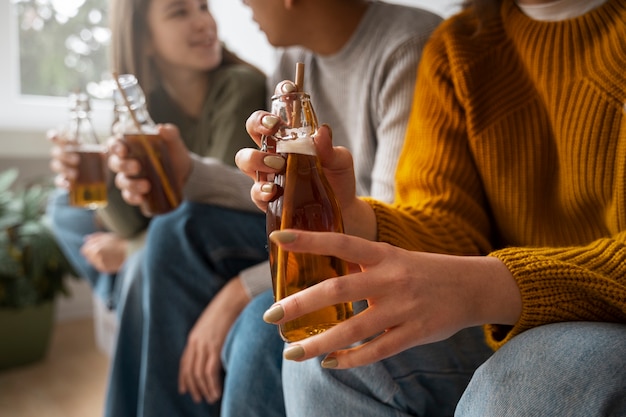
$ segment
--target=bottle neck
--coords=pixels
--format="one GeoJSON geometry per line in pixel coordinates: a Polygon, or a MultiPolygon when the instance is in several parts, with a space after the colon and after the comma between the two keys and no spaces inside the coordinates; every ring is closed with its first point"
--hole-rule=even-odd
{"type": "Polygon", "coordinates": [[[144,133],[153,133],[156,129],[156,123],[151,118],[145,105],[134,110],[134,115],[136,122],[127,107],[123,107],[117,108],[117,121],[114,127],[114,133],[118,133],[120,134],[137,132],[137,122],[141,127],[141,131],[144,133]]]}
{"type": "Polygon", "coordinates": [[[70,143],[85,145],[100,145],[100,140],[89,118],[79,117],[81,118],[71,118],[66,128],[62,133],[65,139],[70,143]]]}

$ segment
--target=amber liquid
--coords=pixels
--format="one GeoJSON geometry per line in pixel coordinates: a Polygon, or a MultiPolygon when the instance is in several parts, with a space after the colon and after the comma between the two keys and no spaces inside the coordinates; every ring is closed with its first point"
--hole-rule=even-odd
{"type": "Polygon", "coordinates": [[[144,211],[154,215],[166,213],[176,208],[180,203],[182,198],[182,194],[174,179],[171,163],[164,143],[162,139],[159,135],[151,134],[124,134],[124,141],[129,149],[129,157],[137,159],[141,165],[141,173],[135,178],[146,178],[150,183],[150,191],[147,195],[144,211]],[[153,154],[159,162],[165,178],[161,178],[159,171],[153,164],[145,145],[151,148],[153,154]],[[167,194],[166,189],[170,190],[172,194],[167,194]],[[163,183],[167,180],[167,185],[163,183]]]}
{"type": "Polygon", "coordinates": [[[106,162],[106,153],[101,149],[94,147],[93,148],[81,146],[75,149],[79,156],[78,175],[75,181],[70,184],[69,195],[69,201],[72,206],[95,209],[107,206],[107,192],[106,177],[107,173],[106,162]]]}
{"type": "MultiPolygon", "coordinates": [[[[340,211],[331,189],[321,170],[317,156],[295,153],[283,153],[287,161],[285,174],[276,174],[275,182],[281,192],[277,198],[269,204],[267,212],[267,230],[268,234],[275,230],[290,228],[313,231],[343,232],[343,224],[340,211]]],[[[269,241],[270,261],[275,299],[279,300],[329,278],[345,275],[348,271],[348,264],[337,257],[288,252],[269,241]]],[[[322,332],[345,320],[353,315],[352,303],[341,303],[321,309],[279,326],[281,337],[288,342],[294,342],[322,332]]]]}

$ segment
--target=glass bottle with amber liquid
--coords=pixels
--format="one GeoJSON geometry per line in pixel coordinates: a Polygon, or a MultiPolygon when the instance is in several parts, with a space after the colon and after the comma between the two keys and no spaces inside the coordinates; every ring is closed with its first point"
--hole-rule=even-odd
{"type": "Polygon", "coordinates": [[[67,152],[74,152],[78,154],[79,158],[77,169],[77,177],[69,183],[69,202],[72,206],[93,209],[101,208],[107,205],[107,180],[108,170],[106,166],[107,149],[105,145],[101,144],[91,121],[91,109],[89,96],[85,93],[80,92],[69,94],[69,108],[70,120],[62,133],[65,143],[64,147],[67,152]]]}
{"type": "Polygon", "coordinates": [[[118,88],[114,92],[116,120],[113,127],[113,133],[123,136],[123,141],[127,146],[130,158],[138,160],[141,166],[141,172],[134,178],[146,178],[150,183],[150,191],[146,196],[146,200],[142,205],[142,211],[147,214],[154,215],[162,214],[173,210],[180,204],[182,197],[181,187],[177,186],[168,152],[163,138],[159,135],[156,123],[152,119],[148,111],[145,95],[135,76],[131,74],[118,75],[116,80],[118,88]]]}
{"type": "MultiPolygon", "coordinates": [[[[267,211],[267,230],[268,236],[272,231],[290,228],[311,231],[334,232],[343,232],[343,221],[338,203],[320,165],[313,140],[318,124],[309,96],[304,91],[272,96],[272,112],[281,118],[283,123],[279,131],[274,137],[276,141],[276,152],[286,157],[286,168],[284,172],[275,175],[274,181],[279,191],[276,198],[269,205],[267,211]]],[[[275,300],[277,301],[329,278],[345,275],[349,270],[346,262],[336,257],[286,251],[269,240],[269,256],[275,300]]],[[[280,335],[286,342],[294,342],[322,332],[353,315],[352,303],[340,303],[308,314],[279,326],[280,335]]]]}

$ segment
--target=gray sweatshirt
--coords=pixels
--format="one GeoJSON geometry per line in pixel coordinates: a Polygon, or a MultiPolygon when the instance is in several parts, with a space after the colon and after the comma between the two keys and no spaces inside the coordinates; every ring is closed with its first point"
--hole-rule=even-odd
{"type": "MultiPolygon", "coordinates": [[[[333,144],[348,148],[354,157],[358,194],[390,202],[394,200],[394,178],[398,158],[402,148],[414,90],[417,68],[423,47],[432,32],[442,19],[433,13],[416,8],[373,1],[351,38],[339,52],[331,56],[320,56],[301,48],[289,48],[279,51],[279,61],[274,74],[270,77],[268,91],[272,92],[279,81],[294,78],[296,62],[305,62],[305,90],[309,93],[320,124],[325,123],[330,125],[333,131],[333,144]]],[[[248,294],[252,297],[271,287],[269,263],[265,262],[241,272],[240,276],[248,294]]],[[[193,176],[200,175],[204,168],[196,165],[193,176]]],[[[203,185],[203,180],[193,180],[199,186],[203,185]]]]}

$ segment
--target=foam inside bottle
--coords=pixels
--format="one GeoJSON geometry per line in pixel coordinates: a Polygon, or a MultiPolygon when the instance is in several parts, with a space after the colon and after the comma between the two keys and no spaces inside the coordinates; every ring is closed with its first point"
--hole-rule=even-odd
{"type": "Polygon", "coordinates": [[[316,156],[315,144],[314,144],[312,136],[305,136],[297,137],[294,139],[278,140],[276,144],[276,151],[279,153],[295,153],[316,156]]]}

